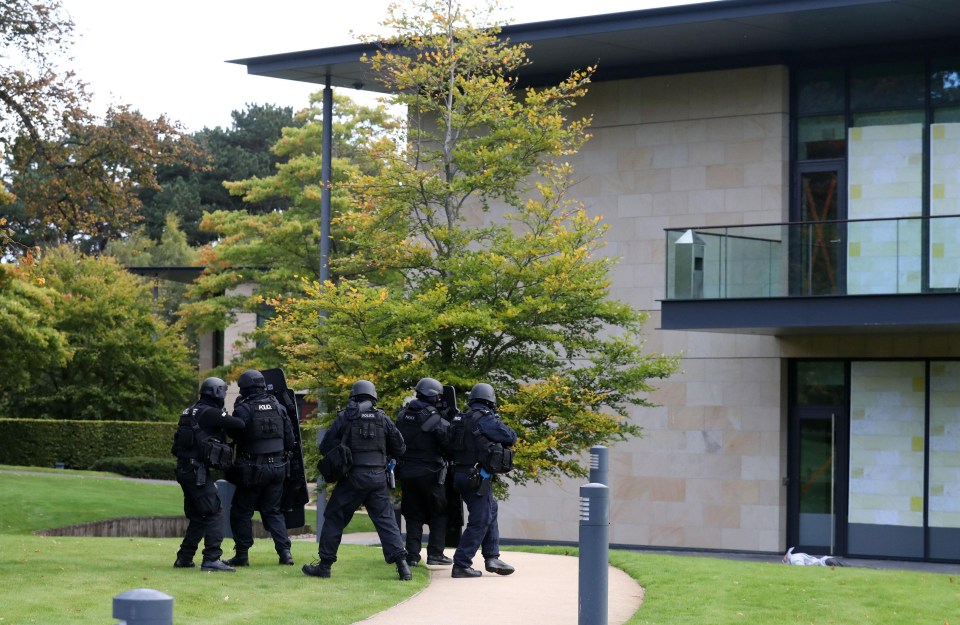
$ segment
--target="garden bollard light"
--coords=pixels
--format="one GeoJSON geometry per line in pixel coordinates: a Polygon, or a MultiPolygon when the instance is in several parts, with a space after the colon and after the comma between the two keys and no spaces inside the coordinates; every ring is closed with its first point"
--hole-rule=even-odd
{"type": "Polygon", "coordinates": [[[121,619],[116,625],[173,625],[173,598],[157,590],[141,588],[127,591],[113,598],[113,617],[121,619]]]}
{"type": "Polygon", "coordinates": [[[218,497],[221,503],[222,515],[222,529],[224,538],[233,538],[232,529],[230,523],[230,512],[232,504],[232,499],[236,490],[236,486],[226,480],[220,479],[215,482],[218,497]]]}
{"type": "Polygon", "coordinates": [[[590,447],[590,464],[589,479],[590,483],[601,484],[609,486],[608,475],[609,470],[608,447],[598,445],[590,447]]]}
{"type": "Polygon", "coordinates": [[[604,484],[590,483],[580,487],[579,570],[579,590],[578,625],[608,625],[608,562],[609,540],[609,489],[604,484]]]}

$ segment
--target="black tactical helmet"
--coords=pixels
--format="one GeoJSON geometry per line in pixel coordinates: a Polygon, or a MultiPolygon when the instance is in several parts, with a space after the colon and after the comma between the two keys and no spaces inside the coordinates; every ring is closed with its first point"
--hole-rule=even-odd
{"type": "Polygon", "coordinates": [[[434,400],[442,394],[443,388],[440,382],[432,378],[423,378],[416,383],[415,392],[417,396],[425,400],[430,401],[434,400]]]}
{"type": "Polygon", "coordinates": [[[243,372],[238,379],[238,385],[242,395],[251,395],[255,389],[266,389],[266,383],[264,377],[260,371],[251,369],[243,372]]]}
{"type": "Polygon", "coordinates": [[[200,384],[199,393],[202,396],[207,396],[221,401],[225,399],[227,390],[227,385],[225,381],[216,377],[208,377],[200,384]]]}
{"type": "Polygon", "coordinates": [[[365,380],[358,380],[353,385],[350,394],[350,399],[354,399],[361,396],[367,396],[376,401],[378,397],[374,384],[372,382],[365,380]]]}
{"type": "Polygon", "coordinates": [[[496,404],[496,398],[494,389],[490,384],[484,383],[479,383],[474,385],[468,395],[468,402],[479,400],[484,402],[493,408],[496,404]]]}

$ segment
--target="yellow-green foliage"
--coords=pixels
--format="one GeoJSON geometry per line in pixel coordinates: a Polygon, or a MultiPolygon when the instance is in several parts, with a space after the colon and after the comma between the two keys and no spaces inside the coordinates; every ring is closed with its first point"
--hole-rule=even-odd
{"type": "Polygon", "coordinates": [[[502,417],[519,435],[511,481],[519,483],[586,474],[579,457],[592,445],[614,443],[640,434],[635,408],[650,406],[654,381],[667,377],[679,367],[676,357],[643,351],[643,328],[647,315],[609,296],[615,257],[604,252],[604,218],[581,205],[574,194],[577,177],[566,159],[587,141],[590,119],[573,114],[590,81],[593,69],[574,70],[556,85],[519,89],[515,73],[526,64],[527,45],[501,40],[487,18],[449,0],[420,0],[408,5],[393,5],[385,24],[397,33],[369,60],[371,71],[392,89],[392,102],[412,111],[404,137],[378,144],[382,169],[357,172],[347,183],[354,206],[333,216],[331,227],[349,235],[351,247],[337,249],[331,258],[331,281],[304,280],[302,296],[274,303],[275,316],[265,325],[283,356],[287,377],[295,387],[324,389],[320,405],[328,420],[345,401],[352,382],[363,378],[377,385],[378,405],[392,415],[422,376],[456,387],[461,405],[473,383],[492,383],[502,417]]]}
{"type": "Polygon", "coordinates": [[[319,422],[315,420],[310,422],[300,424],[302,448],[306,477],[308,481],[315,481],[318,475],[317,466],[319,459],[319,453],[317,435],[319,428],[319,422]]]}

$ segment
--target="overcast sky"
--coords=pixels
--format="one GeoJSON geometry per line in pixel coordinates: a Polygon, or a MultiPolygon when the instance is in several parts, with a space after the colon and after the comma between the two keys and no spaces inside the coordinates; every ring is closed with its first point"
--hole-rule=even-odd
{"type": "MultiPolygon", "coordinates": [[[[193,131],[215,126],[230,127],[232,110],[242,110],[248,103],[306,107],[309,94],[321,87],[307,83],[247,75],[245,66],[225,62],[250,57],[356,43],[351,33],[379,34],[389,0],[165,0],[156,3],[133,0],[61,0],[77,26],[73,69],[95,94],[98,114],[110,103],[128,104],[152,119],[164,114],[193,131]]],[[[513,24],[690,3],[696,0],[514,0],[515,8],[504,11],[513,24]]]]}

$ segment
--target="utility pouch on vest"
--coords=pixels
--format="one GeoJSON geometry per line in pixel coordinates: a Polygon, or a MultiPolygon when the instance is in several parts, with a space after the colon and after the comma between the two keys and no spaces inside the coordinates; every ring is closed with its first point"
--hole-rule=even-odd
{"type": "Polygon", "coordinates": [[[342,479],[349,471],[352,467],[353,462],[351,449],[342,442],[341,442],[322,458],[318,463],[317,467],[319,472],[327,483],[334,483],[342,479]]]}
{"type": "Polygon", "coordinates": [[[490,473],[506,473],[513,469],[513,450],[498,443],[493,443],[487,442],[487,444],[481,444],[480,451],[480,464],[490,473]]]}
{"type": "Polygon", "coordinates": [[[229,445],[213,437],[208,437],[200,442],[200,446],[201,460],[207,465],[216,469],[229,469],[233,463],[233,455],[232,450],[229,445]]]}

